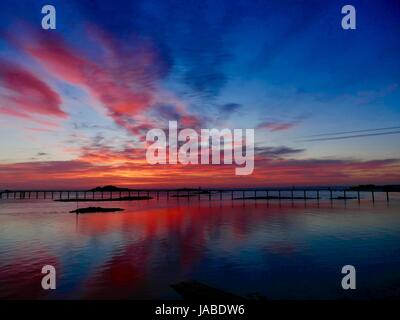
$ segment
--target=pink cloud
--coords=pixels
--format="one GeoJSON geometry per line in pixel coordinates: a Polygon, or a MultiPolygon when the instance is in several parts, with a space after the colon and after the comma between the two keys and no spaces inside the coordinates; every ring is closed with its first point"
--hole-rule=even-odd
{"type": "Polygon", "coordinates": [[[295,122],[274,122],[269,121],[261,123],[256,127],[259,129],[264,129],[269,130],[274,132],[277,131],[283,131],[288,130],[294,127],[299,123],[295,122]]]}
{"type": "Polygon", "coordinates": [[[87,44],[81,48],[91,48],[97,52],[94,56],[78,47],[74,46],[66,41],[60,35],[39,33],[27,25],[23,25],[24,37],[7,34],[8,41],[36,61],[52,76],[88,92],[93,99],[99,102],[105,109],[108,116],[120,127],[132,134],[141,138],[148,129],[165,125],[165,119],[161,119],[163,124],[149,114],[155,105],[162,103],[172,104],[179,112],[183,127],[197,125],[202,121],[199,117],[189,113],[185,104],[170,92],[162,88],[159,81],[168,74],[169,64],[163,58],[156,47],[149,41],[134,35],[130,39],[123,42],[117,40],[93,25],[87,28],[82,41],[87,44]]]}
{"type": "Polygon", "coordinates": [[[87,91],[106,108],[108,115],[120,126],[126,129],[133,134],[137,133],[137,121],[132,121],[135,115],[141,114],[150,107],[155,97],[156,89],[153,83],[162,76],[162,72],[156,67],[161,64],[160,58],[150,44],[144,42],[136,43],[134,47],[126,48],[95,28],[90,28],[88,32],[88,39],[95,42],[100,54],[96,55],[96,60],[89,57],[67,43],[59,37],[54,35],[45,37],[33,31],[29,41],[23,41],[14,40],[23,51],[32,57],[56,78],[82,88],[87,91]]]}
{"type": "Polygon", "coordinates": [[[141,150],[133,149],[118,151],[102,148],[98,150],[87,149],[78,160],[70,161],[48,161],[0,164],[0,189],[29,188],[73,188],[77,186],[84,188],[110,184],[130,186],[160,187],[177,186],[197,187],[202,186],[207,187],[220,186],[231,187],[313,185],[380,184],[398,183],[400,176],[400,161],[396,159],[387,159],[366,161],[352,160],[320,160],[316,159],[290,160],[281,159],[277,160],[256,159],[254,173],[245,179],[234,174],[234,165],[150,165],[141,159],[141,150]]]}
{"type": "Polygon", "coordinates": [[[30,71],[16,64],[0,59],[0,85],[2,88],[0,98],[0,113],[11,116],[35,121],[45,125],[51,124],[51,122],[35,118],[35,115],[63,118],[68,116],[60,107],[62,101],[59,95],[47,84],[30,71]]]}

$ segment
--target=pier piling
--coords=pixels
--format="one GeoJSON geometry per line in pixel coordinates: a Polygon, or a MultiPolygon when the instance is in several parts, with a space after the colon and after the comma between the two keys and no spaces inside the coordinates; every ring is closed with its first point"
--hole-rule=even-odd
{"type": "Polygon", "coordinates": [[[215,199],[224,200],[224,193],[228,194],[225,198],[230,196],[231,200],[240,199],[239,193],[242,195],[242,199],[253,199],[258,200],[262,198],[268,200],[272,199],[283,200],[287,200],[303,199],[307,201],[315,198],[318,202],[329,194],[330,201],[339,200],[357,199],[360,204],[361,200],[361,193],[366,194],[368,200],[368,194],[371,194],[371,201],[380,200],[385,201],[389,203],[391,199],[389,194],[390,190],[384,189],[364,189],[360,190],[348,188],[307,188],[309,189],[301,188],[297,189],[293,188],[267,188],[263,189],[257,188],[241,189],[199,189],[197,192],[190,189],[148,189],[124,191],[107,191],[98,191],[66,190],[62,191],[54,190],[4,190],[0,192],[0,200],[7,199],[21,200],[29,198],[44,199],[69,200],[73,199],[90,201],[98,199],[107,200],[115,200],[116,197],[122,198],[127,195],[130,197],[135,194],[139,197],[144,194],[149,198],[151,194],[159,200],[165,193],[168,200],[171,192],[179,201],[179,197],[187,197],[188,201],[193,196],[200,200],[203,193],[211,202],[213,193],[216,195],[215,199]],[[375,200],[375,192],[383,194],[375,200]],[[308,198],[310,194],[314,196],[308,198]],[[113,196],[116,192],[117,197],[113,196]],[[259,199],[260,193],[261,190],[261,196],[259,199]],[[272,191],[272,196],[269,195],[272,191]],[[341,198],[340,194],[344,195],[341,198]],[[100,192],[99,196],[96,195],[100,192]]]}

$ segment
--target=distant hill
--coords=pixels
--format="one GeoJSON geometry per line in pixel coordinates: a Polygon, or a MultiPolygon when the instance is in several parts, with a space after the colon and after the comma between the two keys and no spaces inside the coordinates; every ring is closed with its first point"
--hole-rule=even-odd
{"type": "Polygon", "coordinates": [[[106,185],[108,186],[98,187],[88,190],[91,191],[129,191],[132,189],[126,188],[122,188],[111,185],[106,185]]]}
{"type": "Polygon", "coordinates": [[[350,187],[349,190],[360,191],[381,191],[400,192],[400,185],[385,185],[379,186],[371,184],[367,184],[369,185],[362,185],[350,187]]]}

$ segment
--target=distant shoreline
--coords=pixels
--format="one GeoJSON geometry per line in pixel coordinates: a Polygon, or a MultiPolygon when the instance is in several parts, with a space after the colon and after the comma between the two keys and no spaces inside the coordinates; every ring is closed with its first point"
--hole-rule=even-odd
{"type": "Polygon", "coordinates": [[[266,191],[270,190],[293,191],[311,190],[330,191],[328,190],[337,191],[358,191],[369,192],[373,191],[380,192],[400,192],[400,184],[381,185],[365,184],[366,185],[346,186],[341,186],[337,185],[333,186],[325,186],[321,185],[309,186],[266,186],[229,187],[200,187],[196,188],[190,187],[175,188],[159,187],[128,188],[124,187],[123,188],[110,185],[101,187],[97,187],[90,189],[60,189],[56,188],[48,189],[30,189],[26,188],[22,189],[1,189],[0,193],[27,192],[87,192],[85,193],[94,192],[96,193],[101,192],[107,193],[108,192],[149,192],[147,191],[156,192],[163,192],[167,191],[174,192],[185,192],[206,194],[215,191],[247,191],[255,190],[266,191]]]}
{"type": "Polygon", "coordinates": [[[84,199],[80,198],[60,199],[56,199],[52,201],[61,202],[100,202],[119,201],[133,201],[148,200],[153,199],[152,197],[148,196],[136,196],[132,197],[124,197],[116,198],[96,199],[84,199]]]}

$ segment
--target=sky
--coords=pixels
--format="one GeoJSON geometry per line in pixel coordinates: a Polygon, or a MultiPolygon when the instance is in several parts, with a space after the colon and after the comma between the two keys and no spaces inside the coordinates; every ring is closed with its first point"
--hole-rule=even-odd
{"type": "Polygon", "coordinates": [[[169,1],[165,0],[121,1],[6,1],[1,4],[0,23],[0,189],[86,188],[109,184],[136,187],[217,187],[382,184],[400,183],[400,1],[274,1],[238,1],[169,1]],[[169,121],[178,121],[179,128],[255,128],[255,168],[250,176],[235,176],[234,165],[150,165],[146,160],[144,138],[150,128],[167,128],[169,121]],[[356,9],[356,30],[343,30],[341,7],[351,3],[356,9]],[[56,30],[43,30],[41,7],[51,3],[56,9],[56,30]]]}

